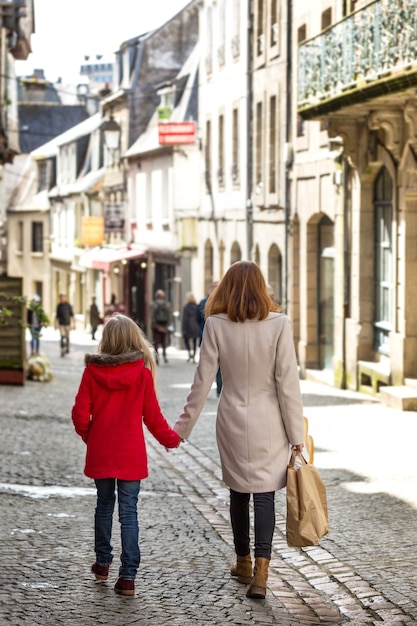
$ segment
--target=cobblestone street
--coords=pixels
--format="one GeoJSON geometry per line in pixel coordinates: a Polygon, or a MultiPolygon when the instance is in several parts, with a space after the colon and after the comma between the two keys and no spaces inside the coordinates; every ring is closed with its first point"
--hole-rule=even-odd
{"type": "MultiPolygon", "coordinates": [[[[95,583],[89,569],[94,560],[93,543],[94,484],[83,475],[85,446],[73,430],[70,413],[82,372],[84,352],[96,350],[97,343],[82,333],[73,333],[72,351],[64,358],[59,357],[58,334],[49,329],[41,342],[41,351],[51,359],[54,381],[44,383],[28,381],[24,387],[0,386],[1,453],[0,458],[0,529],[3,561],[0,576],[0,624],[15,626],[104,625],[179,626],[208,625],[338,625],[417,624],[417,567],[415,551],[417,532],[417,464],[414,449],[417,438],[417,414],[382,408],[377,401],[355,393],[339,391],[318,383],[301,381],[305,408],[316,447],[315,463],[327,486],[331,532],[318,546],[301,550],[287,547],[285,536],[285,490],[277,494],[277,525],[266,600],[247,600],[245,588],[228,575],[234,556],[228,509],[228,492],[221,480],[215,437],[216,394],[214,388],[188,443],[169,453],[148,435],[150,477],[143,481],[139,501],[140,544],[142,557],[134,598],[121,597],[112,592],[118,569],[119,537],[116,517],[114,527],[115,558],[108,583],[95,583]]],[[[185,352],[168,349],[169,363],[159,367],[157,385],[161,405],[171,425],[181,410],[193,376],[194,366],[186,361],[185,352]]]]}

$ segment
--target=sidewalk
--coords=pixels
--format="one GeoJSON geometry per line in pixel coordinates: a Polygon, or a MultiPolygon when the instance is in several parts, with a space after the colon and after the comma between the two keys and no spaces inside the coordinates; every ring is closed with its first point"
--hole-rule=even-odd
{"type": "MultiPolygon", "coordinates": [[[[316,443],[315,463],[327,484],[332,531],[318,547],[301,550],[287,548],[285,540],[285,493],[277,493],[277,526],[266,601],[247,600],[244,588],[227,573],[234,556],[228,509],[228,492],[221,480],[214,430],[217,401],[214,389],[187,445],[169,453],[148,436],[150,477],[142,483],[139,507],[142,559],[135,598],[118,597],[111,588],[117,576],[119,545],[117,517],[114,526],[115,560],[108,583],[95,583],[89,570],[93,561],[93,516],[95,500],[92,481],[83,476],[84,445],[73,432],[70,411],[82,371],[84,352],[96,350],[97,343],[84,333],[73,333],[71,353],[60,359],[57,333],[49,329],[41,341],[41,351],[50,357],[55,378],[51,383],[28,382],[23,388],[0,386],[0,425],[3,443],[0,458],[0,534],[3,556],[0,592],[0,624],[41,626],[109,624],[153,626],[247,624],[283,626],[325,624],[417,624],[417,568],[413,551],[416,533],[416,475],[413,454],[405,455],[397,443],[416,439],[416,414],[400,414],[360,395],[330,389],[314,383],[301,382],[306,411],[316,443]],[[403,483],[411,486],[400,494],[403,483]]],[[[161,405],[171,424],[181,410],[195,368],[186,362],[185,352],[168,349],[169,363],[160,367],[157,382],[161,405]]]]}

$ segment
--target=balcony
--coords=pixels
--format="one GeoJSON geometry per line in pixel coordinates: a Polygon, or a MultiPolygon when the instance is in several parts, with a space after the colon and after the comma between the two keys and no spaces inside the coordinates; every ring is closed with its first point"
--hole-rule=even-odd
{"type": "Polygon", "coordinates": [[[324,31],[319,35],[300,44],[298,52],[298,113],[305,119],[314,119],[340,110],[345,107],[364,103],[380,96],[391,97],[417,85],[417,0],[376,0],[324,31]]]}

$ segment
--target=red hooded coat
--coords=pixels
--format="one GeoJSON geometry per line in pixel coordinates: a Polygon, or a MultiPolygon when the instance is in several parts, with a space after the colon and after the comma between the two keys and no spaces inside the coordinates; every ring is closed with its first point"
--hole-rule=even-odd
{"type": "Polygon", "coordinates": [[[142,352],[132,352],[123,355],[89,354],[85,356],[86,365],[72,411],[72,419],[76,431],[87,445],[86,460],[84,472],[88,477],[96,479],[109,478],[117,478],[125,480],[139,480],[148,477],[147,456],[143,428],[143,422],[153,436],[163,445],[170,448],[177,447],[180,441],[179,435],[172,430],[162,413],[156,396],[152,374],[145,366],[142,352]]]}

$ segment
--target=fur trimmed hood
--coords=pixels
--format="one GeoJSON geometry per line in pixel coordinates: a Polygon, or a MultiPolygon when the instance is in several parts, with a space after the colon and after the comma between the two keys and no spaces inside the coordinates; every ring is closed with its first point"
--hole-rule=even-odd
{"type": "Polygon", "coordinates": [[[140,351],[134,351],[123,354],[113,355],[100,353],[94,354],[85,354],[85,360],[86,366],[90,373],[100,386],[108,389],[115,390],[125,389],[134,384],[139,384],[142,378],[145,367],[144,354],[140,351]]]}
{"type": "Polygon", "coordinates": [[[117,355],[101,353],[89,353],[85,355],[85,363],[86,365],[90,364],[111,366],[118,365],[125,363],[131,363],[139,360],[144,358],[144,353],[140,351],[134,351],[117,355]]]}

